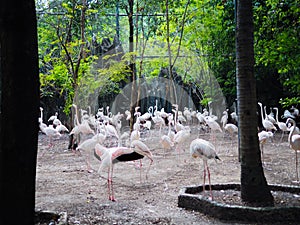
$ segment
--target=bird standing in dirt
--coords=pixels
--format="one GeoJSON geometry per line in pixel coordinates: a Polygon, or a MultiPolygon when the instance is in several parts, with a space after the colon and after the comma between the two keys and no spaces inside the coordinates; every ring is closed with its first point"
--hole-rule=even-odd
{"type": "Polygon", "coordinates": [[[106,138],[106,134],[99,133],[90,138],[85,140],[82,142],[80,144],[76,149],[76,151],[80,151],[80,153],[84,155],[87,166],[87,172],[91,173],[93,171],[90,164],[90,159],[91,153],[94,151],[96,143],[103,144],[106,138]]]}
{"type": "Polygon", "coordinates": [[[40,124],[40,128],[42,132],[43,133],[48,137],[49,143],[49,148],[53,146],[53,138],[60,137],[61,137],[61,134],[52,126],[54,125],[50,125],[45,127],[40,124]]]}
{"type": "Polygon", "coordinates": [[[271,121],[267,119],[267,115],[264,115],[262,103],[258,102],[259,107],[260,105],[261,112],[261,116],[262,124],[264,128],[266,131],[270,131],[274,130],[276,131],[277,129],[271,121]]]}
{"type": "Polygon", "coordinates": [[[167,135],[163,135],[162,137],[161,135],[160,142],[160,143],[164,150],[164,157],[166,153],[166,150],[170,150],[174,145],[174,142],[172,142],[170,137],[167,135]]]}
{"type": "Polygon", "coordinates": [[[97,143],[95,146],[95,155],[101,162],[98,172],[100,175],[100,172],[105,168],[109,169],[108,170],[107,183],[108,190],[109,200],[114,201],[115,201],[112,179],[113,175],[113,168],[114,164],[118,162],[118,160],[116,160],[120,155],[127,154],[131,153],[132,151],[130,148],[126,147],[115,147],[107,148],[97,143]]]}
{"type": "Polygon", "coordinates": [[[286,122],[288,124],[290,122],[292,123],[292,127],[289,134],[288,139],[289,144],[291,149],[295,150],[296,156],[296,182],[299,183],[298,168],[298,151],[300,151],[300,135],[298,134],[294,134],[296,127],[296,123],[293,119],[289,118],[288,118],[286,122]]]}
{"type": "Polygon", "coordinates": [[[273,138],[273,133],[270,131],[264,131],[264,130],[260,132],[259,131],[258,135],[260,147],[261,152],[262,162],[264,162],[264,146],[267,142],[269,139],[273,138]]]}
{"type": "Polygon", "coordinates": [[[211,143],[203,139],[197,138],[192,141],[190,145],[190,153],[193,158],[201,158],[203,161],[204,170],[203,171],[203,193],[205,190],[205,184],[206,172],[207,172],[209,184],[210,193],[211,195],[211,199],[213,199],[212,189],[211,186],[210,173],[207,161],[210,159],[220,160],[220,159],[217,155],[215,150],[215,146],[211,143]]]}
{"type": "Polygon", "coordinates": [[[147,174],[153,161],[151,152],[147,146],[145,144],[138,140],[133,140],[130,147],[119,147],[121,146],[115,147],[107,148],[97,143],[95,147],[95,154],[96,158],[100,160],[101,162],[98,172],[99,174],[104,168],[108,168],[108,176],[107,180],[109,200],[114,201],[116,201],[114,194],[112,176],[113,178],[113,168],[115,163],[122,162],[132,161],[136,160],[141,159],[145,156],[149,158],[151,162],[148,171],[147,169],[146,177],[147,179],[147,174]]]}
{"type": "Polygon", "coordinates": [[[186,128],[177,132],[174,137],[174,143],[176,146],[175,150],[177,154],[178,159],[181,153],[181,148],[183,148],[183,144],[187,141],[190,136],[191,131],[190,127],[186,127],[186,128]]]}
{"type": "Polygon", "coordinates": [[[276,107],[274,107],[274,109],[276,112],[276,122],[278,126],[282,133],[280,140],[280,142],[282,142],[284,134],[284,133],[288,131],[288,128],[286,124],[287,123],[281,122],[278,120],[278,108],[276,107]]]}

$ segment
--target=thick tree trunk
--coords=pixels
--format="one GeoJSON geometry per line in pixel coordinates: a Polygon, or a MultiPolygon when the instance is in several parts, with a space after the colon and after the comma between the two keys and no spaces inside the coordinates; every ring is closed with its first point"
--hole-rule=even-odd
{"type": "Polygon", "coordinates": [[[39,82],[38,59],[37,32],[37,25],[34,0],[26,0],[17,2],[9,0],[3,0],[0,4],[0,59],[1,63],[0,70],[1,83],[0,140],[0,192],[1,196],[0,201],[1,210],[0,217],[0,224],[26,224],[30,225],[34,224],[35,195],[36,163],[38,135],[39,99],[39,82]]]}
{"type": "Polygon", "coordinates": [[[236,39],[237,69],[237,94],[239,118],[239,150],[241,154],[241,194],[242,200],[250,205],[257,205],[261,206],[266,205],[273,205],[273,197],[271,194],[263,171],[257,133],[257,116],[256,83],[254,75],[254,59],[253,36],[253,25],[252,0],[237,0],[237,35],[236,39]]]}

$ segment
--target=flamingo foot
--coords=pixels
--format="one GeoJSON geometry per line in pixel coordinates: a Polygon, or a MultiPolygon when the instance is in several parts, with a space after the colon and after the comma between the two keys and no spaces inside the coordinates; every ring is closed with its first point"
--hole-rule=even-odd
{"type": "Polygon", "coordinates": [[[116,202],[116,198],[115,200],[114,196],[109,196],[109,200],[115,202],[116,202]]]}

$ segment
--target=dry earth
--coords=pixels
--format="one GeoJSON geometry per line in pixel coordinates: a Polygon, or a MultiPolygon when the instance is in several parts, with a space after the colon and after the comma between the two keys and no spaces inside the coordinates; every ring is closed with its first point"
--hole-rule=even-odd
{"type": "MultiPolygon", "coordinates": [[[[36,211],[42,210],[60,212],[67,212],[69,224],[204,224],[233,224],[215,219],[194,211],[184,209],[177,207],[178,193],[183,186],[202,185],[202,161],[189,157],[189,145],[192,140],[198,137],[209,140],[210,136],[200,132],[193,126],[190,138],[185,144],[179,156],[173,151],[167,151],[165,155],[159,144],[159,138],[156,131],[152,131],[151,139],[145,133],[142,139],[153,151],[154,161],[150,169],[148,179],[145,179],[145,172],[150,161],[145,157],[142,161],[143,165],[141,169],[136,166],[137,162],[122,162],[115,164],[113,181],[117,202],[108,201],[106,178],[107,174],[105,170],[99,175],[97,171],[100,162],[93,157],[92,165],[96,172],[87,173],[84,156],[68,150],[68,134],[64,134],[60,139],[54,141],[54,147],[50,148],[47,145],[48,138],[44,134],[39,135],[36,193],[36,211]]],[[[269,142],[265,145],[264,154],[264,170],[268,183],[273,184],[296,185],[292,182],[296,179],[295,168],[295,152],[289,148],[286,135],[283,143],[279,143],[280,134],[276,132],[274,142],[269,142]]],[[[218,133],[214,142],[218,154],[222,161],[209,161],[212,184],[223,183],[240,183],[240,166],[238,160],[237,139],[232,141],[227,137],[223,138],[223,134],[218,133]]],[[[300,196],[295,195],[294,199],[300,203],[300,196]]],[[[162,131],[167,134],[167,129],[162,131]]]]}

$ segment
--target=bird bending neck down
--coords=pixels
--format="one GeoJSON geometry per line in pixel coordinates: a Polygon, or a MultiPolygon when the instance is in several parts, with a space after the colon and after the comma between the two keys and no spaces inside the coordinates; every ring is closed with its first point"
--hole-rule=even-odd
{"type": "Polygon", "coordinates": [[[149,158],[150,160],[150,164],[148,169],[146,173],[146,179],[151,165],[153,161],[152,154],[150,150],[145,144],[138,140],[134,140],[129,148],[127,147],[120,147],[122,146],[107,148],[102,145],[98,143],[95,145],[95,149],[94,153],[95,157],[101,161],[100,168],[99,166],[98,173],[100,173],[101,172],[103,168],[108,168],[108,173],[107,182],[108,188],[109,200],[114,201],[115,201],[112,179],[113,175],[113,167],[115,163],[122,162],[131,161],[139,159],[141,159],[145,156],[149,158]]]}

